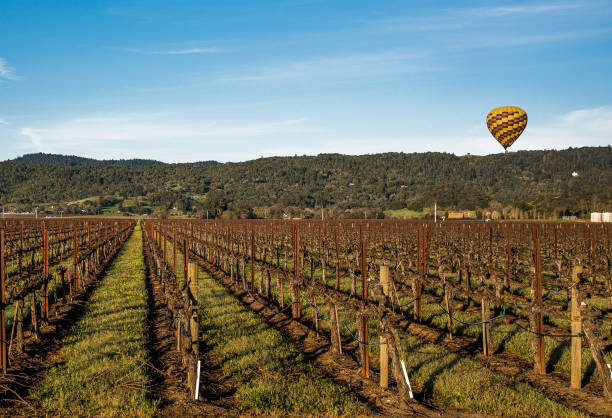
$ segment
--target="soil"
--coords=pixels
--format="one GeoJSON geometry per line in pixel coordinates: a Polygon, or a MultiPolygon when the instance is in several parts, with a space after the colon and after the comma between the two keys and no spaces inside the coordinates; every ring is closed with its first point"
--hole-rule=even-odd
{"type": "Polygon", "coordinates": [[[513,353],[506,351],[485,357],[482,352],[482,347],[480,343],[472,338],[461,336],[454,336],[449,340],[448,333],[426,325],[406,321],[402,324],[407,332],[428,342],[440,345],[449,351],[470,357],[484,365],[492,371],[505,374],[527,383],[540,390],[550,399],[571,408],[579,410],[593,416],[609,417],[612,409],[612,404],[603,398],[603,389],[601,384],[591,383],[579,391],[569,389],[569,377],[556,372],[540,375],[533,370],[533,364],[513,353]]]}
{"type": "Polygon", "coordinates": [[[68,300],[64,303],[61,298],[49,306],[49,319],[47,324],[38,317],[40,338],[36,339],[24,322],[24,351],[20,354],[13,353],[9,358],[9,366],[6,375],[0,374],[0,416],[44,416],[38,401],[30,396],[31,390],[41,383],[47,372],[61,360],[63,349],[63,341],[70,331],[72,327],[84,314],[91,294],[97,287],[101,278],[105,275],[106,267],[110,266],[119,252],[119,250],[109,260],[104,269],[92,279],[85,282],[85,289],[73,290],[72,301],[68,300]]]}
{"type": "MultiPolygon", "coordinates": [[[[263,297],[256,300],[246,291],[224,273],[211,264],[199,258],[197,262],[214,278],[225,287],[246,306],[253,311],[258,313],[273,327],[282,333],[286,338],[294,343],[304,354],[305,359],[313,364],[338,383],[349,386],[359,399],[371,409],[375,415],[388,416],[434,416],[457,417],[464,416],[477,417],[479,414],[444,409],[423,401],[421,389],[417,387],[412,387],[416,399],[405,401],[400,398],[396,389],[396,384],[390,375],[389,389],[384,389],[379,386],[377,374],[372,370],[371,376],[367,378],[363,376],[360,365],[356,360],[355,348],[351,349],[343,342],[343,355],[331,353],[328,337],[293,319],[274,304],[268,304],[263,297]],[[349,348],[348,352],[344,348],[349,348]]],[[[375,367],[378,360],[371,357],[371,365],[375,367]]]]}
{"type": "Polygon", "coordinates": [[[168,313],[162,289],[153,273],[153,262],[151,254],[145,242],[144,248],[147,271],[147,286],[150,310],[148,317],[148,342],[151,364],[148,369],[151,382],[149,394],[152,398],[160,400],[159,408],[156,412],[156,416],[162,417],[173,416],[225,416],[229,414],[233,416],[242,415],[236,406],[234,395],[236,387],[229,376],[225,374],[219,366],[216,357],[210,348],[201,342],[199,347],[201,368],[199,400],[195,401],[191,397],[185,383],[187,379],[187,373],[176,347],[176,340],[172,319],[168,317],[168,313]]]}

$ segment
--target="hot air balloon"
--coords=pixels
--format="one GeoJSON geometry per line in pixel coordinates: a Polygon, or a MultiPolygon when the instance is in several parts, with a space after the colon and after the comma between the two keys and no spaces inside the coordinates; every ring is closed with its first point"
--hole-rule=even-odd
{"type": "Polygon", "coordinates": [[[527,113],[522,109],[515,106],[505,106],[495,108],[489,112],[486,119],[487,127],[495,139],[503,146],[507,153],[507,148],[513,144],[523,132],[527,124],[527,113]]]}

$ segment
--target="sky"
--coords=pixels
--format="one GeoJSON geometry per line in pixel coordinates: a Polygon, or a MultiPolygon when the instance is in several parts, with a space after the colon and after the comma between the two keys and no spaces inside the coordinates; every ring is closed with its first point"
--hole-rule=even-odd
{"type": "Polygon", "coordinates": [[[481,155],[504,152],[485,127],[487,112],[496,106],[517,105],[528,112],[528,126],[510,150],[555,149],[585,146],[606,146],[612,144],[612,0],[561,1],[311,0],[182,1],[178,0],[57,1],[1,0],[0,5],[0,161],[35,152],[61,153],[96,158],[150,158],[167,162],[216,161],[243,161],[262,157],[327,153],[360,154],[431,151],[481,155]]]}

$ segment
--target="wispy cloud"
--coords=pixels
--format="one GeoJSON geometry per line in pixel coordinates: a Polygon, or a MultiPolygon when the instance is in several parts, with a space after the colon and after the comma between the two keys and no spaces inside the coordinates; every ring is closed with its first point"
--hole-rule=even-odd
{"type": "Polygon", "coordinates": [[[376,75],[387,74],[415,73],[435,70],[436,69],[422,63],[422,56],[401,52],[380,52],[382,53],[361,54],[335,57],[318,57],[278,63],[274,65],[245,70],[222,78],[227,81],[293,81],[301,79],[345,79],[368,77],[376,75]]]}
{"type": "Polygon", "coordinates": [[[9,124],[6,120],[7,119],[1,118],[0,119],[0,124],[6,125],[10,125],[9,124]]]}
{"type": "Polygon", "coordinates": [[[585,8],[585,2],[570,3],[532,4],[520,6],[494,7],[468,8],[456,8],[439,11],[434,15],[427,15],[412,17],[400,17],[378,21],[377,25],[389,30],[406,31],[455,31],[470,28],[498,25],[501,19],[506,22],[531,17],[540,19],[545,15],[557,15],[561,13],[576,13],[576,9],[585,8]]]}
{"type": "Polygon", "coordinates": [[[554,4],[532,4],[520,6],[495,7],[472,9],[468,10],[467,13],[478,16],[489,17],[499,17],[515,15],[532,15],[548,13],[562,12],[576,9],[584,7],[584,3],[574,3],[558,4],[552,3],[554,4]]]}
{"type": "Polygon", "coordinates": [[[481,48],[494,47],[498,48],[506,46],[510,47],[515,46],[521,46],[542,44],[560,42],[588,38],[607,35],[612,33],[612,29],[601,29],[597,30],[591,30],[571,31],[554,33],[510,36],[511,37],[494,37],[484,38],[480,36],[476,36],[469,41],[464,38],[457,38],[450,43],[458,47],[470,45],[473,48],[481,48]]]}
{"type": "MultiPolygon", "coordinates": [[[[85,116],[68,120],[46,127],[26,127],[21,130],[21,134],[30,139],[32,146],[42,152],[71,152],[78,147],[96,150],[107,147],[109,143],[113,143],[112,148],[119,146],[130,151],[127,155],[138,155],[144,144],[154,146],[168,145],[176,148],[178,143],[192,144],[196,141],[221,141],[225,143],[247,143],[255,138],[282,135],[299,134],[318,131],[319,128],[309,125],[307,119],[291,119],[271,122],[251,123],[232,123],[198,122],[178,120],[171,115],[162,113],[153,114],[129,113],[127,114],[85,116]]],[[[186,158],[191,147],[184,148],[186,158]]]]}
{"type": "Polygon", "coordinates": [[[221,49],[212,47],[207,48],[190,48],[168,49],[151,50],[132,48],[125,48],[124,50],[128,52],[145,55],[178,55],[201,54],[214,53],[221,52],[221,49]]]}
{"type": "Polygon", "coordinates": [[[0,57],[0,81],[1,79],[10,80],[18,80],[19,78],[15,73],[14,71],[9,65],[5,59],[0,57]]]}

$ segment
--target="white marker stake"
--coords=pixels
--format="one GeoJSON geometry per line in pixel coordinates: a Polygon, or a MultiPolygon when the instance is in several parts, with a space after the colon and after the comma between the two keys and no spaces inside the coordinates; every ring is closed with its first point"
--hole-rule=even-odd
{"type": "Polygon", "coordinates": [[[411,399],[413,399],[413,395],[410,382],[407,374],[404,362],[404,360],[401,360],[401,363],[405,379],[408,385],[409,389],[409,395],[411,399]]]}
{"type": "Polygon", "coordinates": [[[608,362],[607,366],[610,371],[610,376],[612,379],[612,369],[610,364],[608,362]]]}
{"type": "Polygon", "coordinates": [[[198,400],[199,394],[200,375],[200,366],[201,362],[202,361],[198,360],[197,367],[197,376],[195,394],[195,400],[198,400]]]}

